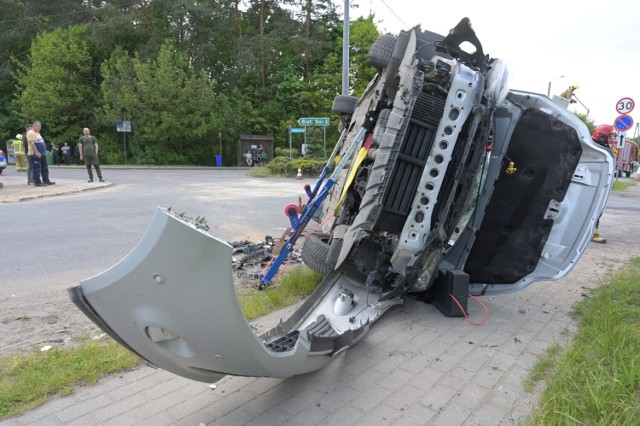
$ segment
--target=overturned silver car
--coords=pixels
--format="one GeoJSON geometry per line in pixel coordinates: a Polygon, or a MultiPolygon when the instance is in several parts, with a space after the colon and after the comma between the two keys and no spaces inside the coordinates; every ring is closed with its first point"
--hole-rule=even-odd
{"type": "Polygon", "coordinates": [[[557,280],[570,271],[587,247],[597,218],[604,208],[613,176],[614,160],[610,153],[592,142],[588,129],[577,117],[541,94],[509,90],[506,64],[485,54],[466,17],[445,36],[417,29],[394,36],[382,35],[371,49],[370,61],[379,71],[360,98],[337,96],[333,110],[341,116],[343,132],[334,152],[337,166],[328,183],[318,191],[324,202],[311,212],[314,220],[325,224],[321,232],[306,236],[302,250],[303,261],[326,278],[290,318],[258,337],[243,316],[234,288],[231,261],[232,247],[192,222],[159,207],[144,237],[127,257],[108,270],[68,290],[73,302],[109,335],[153,365],[194,380],[213,383],[225,375],[288,377],[322,368],[364,336],[371,325],[389,309],[412,296],[435,304],[446,315],[460,315],[468,297],[517,291],[538,280],[557,280]]]}

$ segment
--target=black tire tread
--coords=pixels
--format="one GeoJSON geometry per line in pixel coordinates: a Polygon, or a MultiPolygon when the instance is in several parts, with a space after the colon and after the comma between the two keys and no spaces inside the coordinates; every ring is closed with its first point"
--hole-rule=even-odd
{"type": "Polygon", "coordinates": [[[301,259],[308,267],[324,276],[328,275],[333,269],[334,265],[328,264],[327,261],[327,256],[329,252],[330,246],[327,242],[329,235],[322,233],[314,233],[306,236],[301,252],[301,259]]]}

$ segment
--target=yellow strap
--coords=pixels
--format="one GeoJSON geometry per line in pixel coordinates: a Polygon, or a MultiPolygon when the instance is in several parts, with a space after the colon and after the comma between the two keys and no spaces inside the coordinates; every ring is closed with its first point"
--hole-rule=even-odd
{"type": "Polygon", "coordinates": [[[363,161],[367,155],[368,149],[363,147],[360,150],[357,157],[356,156],[355,162],[351,169],[348,177],[344,187],[343,188],[341,196],[334,210],[334,213],[338,213],[340,207],[345,197],[347,192],[353,181],[356,173],[360,165],[363,161]]]}

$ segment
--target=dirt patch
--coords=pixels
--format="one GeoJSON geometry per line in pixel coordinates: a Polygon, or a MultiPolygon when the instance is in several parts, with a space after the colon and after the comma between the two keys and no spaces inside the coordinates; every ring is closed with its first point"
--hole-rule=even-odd
{"type": "MultiPolygon", "coordinates": [[[[99,338],[105,334],[74,306],[65,291],[54,287],[40,289],[37,295],[19,290],[9,293],[0,291],[0,355],[38,351],[45,347],[67,347],[78,343],[84,336],[99,338]]],[[[235,248],[233,257],[234,283],[238,294],[257,290],[260,283],[258,276],[269,263],[273,256],[273,246],[279,241],[270,237],[260,241],[246,241],[230,242],[235,248]]],[[[293,254],[282,269],[286,268],[290,265],[300,263],[298,252],[293,254]]]]}

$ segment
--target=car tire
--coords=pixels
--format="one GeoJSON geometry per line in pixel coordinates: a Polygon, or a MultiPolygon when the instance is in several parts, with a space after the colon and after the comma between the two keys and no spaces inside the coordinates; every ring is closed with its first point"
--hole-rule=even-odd
{"type": "Polygon", "coordinates": [[[344,95],[337,95],[334,99],[332,106],[332,112],[341,115],[351,115],[355,112],[355,107],[359,99],[360,98],[352,96],[344,95]]]}
{"type": "Polygon", "coordinates": [[[329,235],[324,233],[314,233],[306,236],[301,252],[301,259],[308,267],[324,276],[328,275],[333,269],[335,265],[326,261],[330,250],[329,239],[329,235]]]}
{"type": "Polygon", "coordinates": [[[0,168],[0,176],[4,170],[5,169],[0,168]]]}
{"type": "Polygon", "coordinates": [[[374,43],[370,50],[368,57],[369,64],[374,67],[380,72],[387,66],[392,57],[397,39],[396,36],[389,34],[381,34],[374,43]]]}

